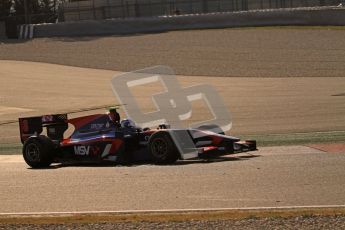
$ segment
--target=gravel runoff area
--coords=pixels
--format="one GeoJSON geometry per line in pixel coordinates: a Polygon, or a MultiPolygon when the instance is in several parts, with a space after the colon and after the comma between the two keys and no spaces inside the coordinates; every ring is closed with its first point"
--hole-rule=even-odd
{"type": "Polygon", "coordinates": [[[279,217],[257,218],[249,218],[238,220],[195,220],[187,221],[165,222],[125,222],[109,223],[105,222],[97,223],[71,224],[43,224],[39,225],[31,224],[8,224],[10,225],[0,224],[0,229],[69,229],[119,229],[123,230],[128,229],[285,229],[329,229],[333,230],[345,228],[345,216],[340,215],[336,216],[302,216],[286,218],[279,217]]]}
{"type": "Polygon", "coordinates": [[[263,27],[259,28],[249,28],[175,31],[164,33],[130,35],[126,36],[54,38],[46,38],[30,40],[0,40],[0,59],[34,61],[84,67],[124,71],[130,71],[156,65],[167,65],[173,68],[178,75],[252,77],[343,77],[345,69],[345,27],[263,27]]]}

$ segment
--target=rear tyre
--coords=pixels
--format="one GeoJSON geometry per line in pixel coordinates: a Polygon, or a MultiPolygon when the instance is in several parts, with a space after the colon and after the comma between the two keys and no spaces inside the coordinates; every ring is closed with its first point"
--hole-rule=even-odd
{"type": "Polygon", "coordinates": [[[33,168],[44,168],[50,166],[50,165],[53,161],[54,155],[54,145],[50,139],[48,137],[44,136],[40,136],[36,137],[31,137],[24,143],[23,150],[23,156],[26,163],[33,168]]]}
{"type": "Polygon", "coordinates": [[[177,149],[170,136],[169,133],[165,132],[157,132],[150,137],[148,146],[150,155],[152,159],[155,164],[171,164],[175,162],[176,162],[179,157],[177,149]]]}

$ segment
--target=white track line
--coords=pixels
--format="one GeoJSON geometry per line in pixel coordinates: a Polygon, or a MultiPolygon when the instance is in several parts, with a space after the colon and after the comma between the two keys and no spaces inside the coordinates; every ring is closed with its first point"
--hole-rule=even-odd
{"type": "Polygon", "coordinates": [[[263,210],[261,211],[268,210],[277,210],[300,209],[311,209],[334,208],[345,208],[345,205],[314,205],[310,206],[287,206],[265,207],[256,207],[234,208],[216,208],[194,209],[172,209],[150,210],[133,210],[111,211],[89,211],[55,212],[32,212],[10,213],[0,213],[0,216],[21,216],[25,215],[29,216],[40,215],[67,215],[90,214],[135,214],[140,213],[144,214],[155,213],[177,213],[200,212],[224,211],[256,211],[263,210]]]}

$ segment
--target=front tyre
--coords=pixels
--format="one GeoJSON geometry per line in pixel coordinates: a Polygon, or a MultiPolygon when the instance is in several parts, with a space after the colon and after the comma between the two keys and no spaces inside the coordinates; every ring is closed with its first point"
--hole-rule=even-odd
{"type": "Polygon", "coordinates": [[[155,164],[171,164],[177,161],[178,157],[179,157],[177,149],[170,136],[169,133],[161,131],[161,132],[154,133],[151,137],[150,137],[148,146],[151,157],[155,164]]]}
{"type": "Polygon", "coordinates": [[[42,168],[50,166],[50,165],[53,161],[54,154],[54,145],[51,140],[47,137],[43,136],[40,136],[36,137],[31,137],[24,143],[23,150],[23,157],[26,163],[33,168],[42,168]]]}

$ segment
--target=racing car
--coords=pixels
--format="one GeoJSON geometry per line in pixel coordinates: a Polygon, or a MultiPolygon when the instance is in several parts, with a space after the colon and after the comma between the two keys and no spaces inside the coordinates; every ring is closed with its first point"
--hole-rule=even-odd
{"type": "Polygon", "coordinates": [[[241,152],[252,151],[256,150],[256,141],[252,140],[242,141],[238,138],[226,135],[215,125],[205,125],[195,129],[190,128],[186,129],[173,129],[165,124],[160,125],[154,129],[137,127],[134,122],[128,119],[120,120],[117,111],[113,113],[97,114],[68,119],[68,114],[58,114],[19,118],[20,136],[23,147],[22,151],[25,162],[33,168],[42,168],[50,166],[53,163],[76,162],[100,163],[104,162],[123,163],[128,163],[138,161],[150,161],[156,164],[171,164],[175,162],[180,158],[181,160],[212,157],[241,152]],[[64,138],[66,130],[73,126],[74,130],[71,135],[64,138]]]}

